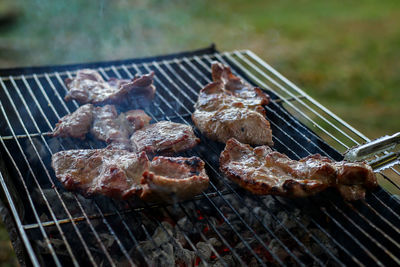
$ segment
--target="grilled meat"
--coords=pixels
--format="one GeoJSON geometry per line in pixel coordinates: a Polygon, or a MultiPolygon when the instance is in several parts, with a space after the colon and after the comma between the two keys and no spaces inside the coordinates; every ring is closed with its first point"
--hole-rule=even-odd
{"type": "Polygon", "coordinates": [[[102,107],[94,107],[94,114],[93,125],[91,129],[91,133],[99,140],[104,141],[108,143],[117,142],[124,142],[129,139],[130,134],[133,132],[132,126],[130,124],[127,120],[124,113],[118,114],[116,110],[114,105],[106,105],[102,107]]]}
{"type": "Polygon", "coordinates": [[[55,171],[57,177],[67,190],[78,191],[86,196],[101,194],[115,198],[124,198],[125,195],[131,195],[141,191],[140,181],[141,181],[143,172],[149,168],[150,164],[148,159],[145,153],[136,154],[123,150],[97,149],[90,149],[86,150],[74,150],[62,151],[55,153],[52,157],[52,166],[55,171]]]}
{"type": "Polygon", "coordinates": [[[200,158],[196,157],[187,158],[183,157],[164,157],[160,156],[154,158],[152,162],[149,170],[144,172],[141,183],[143,186],[143,190],[140,196],[143,199],[148,201],[162,199],[167,200],[176,198],[179,199],[187,199],[204,191],[208,187],[209,179],[204,168],[204,163],[200,158]]]}
{"type": "Polygon", "coordinates": [[[78,70],[75,78],[68,78],[64,81],[69,90],[64,100],[68,101],[74,99],[81,103],[103,104],[110,103],[121,103],[127,95],[132,93],[139,96],[143,96],[149,99],[153,99],[155,92],[155,88],[153,84],[154,72],[146,75],[136,77],[131,80],[127,80],[111,78],[106,82],[97,71],[89,69],[78,70]]]}
{"type": "Polygon", "coordinates": [[[87,132],[90,132],[97,139],[109,143],[111,148],[125,149],[130,150],[131,146],[129,138],[133,132],[149,124],[151,118],[142,110],[130,110],[124,113],[118,114],[114,105],[106,105],[102,107],[95,107],[91,104],[85,104],[72,113],[65,116],[57,123],[52,136],[71,137],[84,139],[87,132]]]}
{"type": "Polygon", "coordinates": [[[131,124],[134,130],[137,130],[142,128],[147,125],[148,125],[151,120],[151,117],[146,114],[143,110],[131,110],[124,113],[126,118],[131,124]]]}
{"type": "Polygon", "coordinates": [[[272,137],[272,133],[269,122],[265,119],[265,110],[262,106],[269,103],[269,96],[263,93],[261,89],[253,87],[232,74],[230,68],[219,63],[212,63],[212,73],[213,81],[200,91],[198,100],[195,106],[195,110],[192,115],[192,119],[197,128],[210,139],[216,140],[224,143],[230,138],[236,138],[242,142],[257,145],[262,145],[264,144],[273,145],[272,137]]]}
{"type": "Polygon", "coordinates": [[[58,123],[57,123],[53,132],[53,136],[70,137],[84,139],[86,134],[88,133],[93,119],[93,104],[87,104],[78,108],[76,111],[61,118],[58,123]]]}
{"type": "Polygon", "coordinates": [[[270,194],[294,197],[304,197],[316,194],[330,187],[337,188],[345,200],[355,200],[364,198],[366,190],[377,186],[377,181],[375,176],[371,167],[366,164],[361,162],[353,163],[343,161],[337,162],[318,154],[309,156],[299,160],[300,161],[292,160],[285,155],[274,151],[269,146],[260,146],[253,149],[251,146],[242,143],[232,138],[226,144],[226,146],[220,157],[220,169],[226,176],[244,188],[256,194],[270,194]]]}
{"type": "Polygon", "coordinates": [[[184,124],[176,123],[169,121],[162,121],[146,126],[139,130],[134,132],[130,138],[133,151],[139,152],[144,151],[150,154],[161,153],[172,153],[187,150],[197,145],[200,141],[195,135],[192,128],[189,126],[184,124]]]}
{"type": "Polygon", "coordinates": [[[204,170],[204,162],[200,159],[196,157],[188,158],[177,158],[157,157],[151,163],[144,152],[136,154],[125,150],[95,149],[89,149],[87,150],[76,150],[62,151],[55,153],[52,157],[52,166],[57,177],[67,190],[78,191],[86,196],[99,195],[105,195],[113,198],[122,199],[126,199],[134,196],[138,196],[148,201],[161,199],[166,200],[177,198],[181,199],[188,198],[200,193],[207,188],[209,179],[204,170]]]}

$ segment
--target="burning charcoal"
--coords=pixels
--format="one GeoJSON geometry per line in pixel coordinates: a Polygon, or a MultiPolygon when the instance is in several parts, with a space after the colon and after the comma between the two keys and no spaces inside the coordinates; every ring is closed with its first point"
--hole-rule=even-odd
{"type": "MultiPolygon", "coordinates": [[[[239,266],[235,261],[231,255],[225,255],[227,256],[223,256],[222,258],[224,262],[220,261],[222,260],[217,259],[216,262],[211,265],[212,267],[216,267],[229,266],[239,266]],[[224,263],[225,261],[225,265],[224,263]]],[[[248,266],[252,266],[254,265],[250,265],[248,266]]]]}
{"type": "Polygon", "coordinates": [[[197,248],[199,253],[200,253],[203,258],[208,259],[209,259],[212,253],[212,251],[210,245],[204,242],[198,242],[196,245],[197,248]]]}
{"type": "Polygon", "coordinates": [[[181,229],[187,233],[192,233],[190,232],[196,231],[192,223],[187,217],[184,217],[177,222],[177,223],[181,229]]]}
{"type": "Polygon", "coordinates": [[[152,237],[157,246],[159,246],[164,243],[169,242],[170,238],[171,240],[172,232],[172,227],[170,223],[165,222],[160,223],[165,227],[163,229],[161,226],[156,229],[152,237]]]}
{"type": "Polygon", "coordinates": [[[291,215],[285,212],[279,212],[277,215],[278,221],[276,226],[276,230],[279,230],[285,226],[288,230],[289,229],[296,227],[296,223],[294,219],[291,218],[291,215]]]}
{"type": "Polygon", "coordinates": [[[214,238],[210,238],[208,241],[213,247],[214,245],[214,249],[216,247],[220,247],[222,244],[218,239],[214,238]]]}
{"type": "Polygon", "coordinates": [[[277,210],[277,206],[273,197],[271,196],[264,196],[266,197],[262,199],[262,200],[267,209],[271,211],[272,212],[273,212],[277,210]]]}
{"type": "Polygon", "coordinates": [[[184,266],[190,266],[194,261],[196,256],[194,252],[184,248],[182,246],[179,242],[174,242],[174,249],[173,253],[175,256],[175,265],[184,266]]]}
{"type": "MultiPolygon", "coordinates": [[[[310,231],[317,239],[321,241],[323,245],[327,247],[327,249],[333,253],[333,254],[337,254],[338,252],[334,245],[332,243],[321,230],[317,229],[311,229],[310,231]]],[[[318,244],[311,239],[310,240],[310,245],[309,245],[311,249],[310,249],[312,253],[316,255],[320,255],[325,253],[323,248],[318,244]]]]}
{"type": "Polygon", "coordinates": [[[175,229],[174,237],[177,241],[179,243],[183,246],[186,246],[187,244],[187,240],[185,238],[183,233],[178,228],[177,226],[175,229]]]}
{"type": "Polygon", "coordinates": [[[273,219],[270,213],[265,213],[265,214],[262,220],[263,223],[266,227],[271,228],[271,227],[273,224],[273,219]]]}
{"type": "Polygon", "coordinates": [[[272,254],[274,254],[278,257],[283,261],[289,256],[282,246],[279,243],[276,239],[272,239],[268,246],[272,254]]]}

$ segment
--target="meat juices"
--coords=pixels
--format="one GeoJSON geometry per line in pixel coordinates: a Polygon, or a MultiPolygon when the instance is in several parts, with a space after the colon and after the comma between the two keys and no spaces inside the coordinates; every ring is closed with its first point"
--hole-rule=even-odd
{"type": "Polygon", "coordinates": [[[85,197],[96,195],[103,195],[118,199],[127,199],[133,196],[137,196],[147,201],[183,199],[189,198],[202,192],[208,187],[209,179],[204,170],[204,162],[200,159],[196,157],[187,158],[179,157],[174,158],[164,157],[157,157],[150,161],[147,157],[145,152],[137,153],[133,153],[125,150],[111,149],[88,149],[86,150],[74,150],[62,151],[55,153],[52,157],[52,166],[55,171],[57,177],[67,190],[80,191],[85,197]]]}
{"type": "Polygon", "coordinates": [[[127,80],[112,78],[107,81],[106,82],[97,71],[89,69],[78,70],[75,77],[71,79],[67,78],[65,81],[66,85],[69,90],[65,98],[66,102],[73,99],[82,104],[86,103],[101,104],[121,103],[125,99],[127,95],[132,93],[136,95],[151,99],[153,98],[156,90],[153,84],[154,72],[142,76],[138,76],[131,80],[127,80]]]}
{"type": "Polygon", "coordinates": [[[133,151],[139,152],[144,151],[149,154],[162,153],[175,153],[190,149],[198,144],[201,140],[195,136],[192,128],[188,125],[166,121],[162,121],[146,126],[139,130],[134,132],[130,138],[133,151]]]}
{"type": "Polygon", "coordinates": [[[330,187],[336,188],[345,200],[356,200],[364,198],[366,190],[377,186],[377,181],[374,172],[370,166],[361,162],[354,163],[343,161],[337,162],[318,154],[309,156],[299,160],[300,161],[293,160],[282,154],[273,150],[267,146],[260,146],[253,149],[251,146],[242,143],[232,138],[226,144],[226,146],[220,157],[220,169],[227,177],[238,184],[242,187],[256,194],[269,194],[292,197],[304,197],[316,194],[330,187]]]}
{"type": "Polygon", "coordinates": [[[197,103],[195,105],[195,110],[191,118],[198,129],[209,138],[224,143],[229,139],[233,137],[244,143],[255,145],[273,145],[272,137],[272,133],[269,122],[265,117],[265,110],[263,106],[269,104],[269,96],[260,89],[251,86],[232,74],[230,68],[219,63],[212,63],[212,75],[213,81],[200,91],[197,103]]]}
{"type": "Polygon", "coordinates": [[[87,104],[78,108],[76,111],[61,118],[58,123],[57,123],[53,132],[53,136],[66,137],[70,137],[84,139],[86,135],[89,131],[92,123],[93,117],[93,104],[87,104]]]}

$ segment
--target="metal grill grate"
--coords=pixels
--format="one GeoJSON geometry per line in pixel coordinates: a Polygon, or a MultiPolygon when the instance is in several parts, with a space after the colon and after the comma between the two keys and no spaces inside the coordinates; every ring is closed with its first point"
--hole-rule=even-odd
{"type": "MultiPolygon", "coordinates": [[[[101,197],[90,199],[65,191],[55,177],[50,165],[51,155],[59,150],[104,147],[102,143],[92,140],[78,141],[51,137],[50,133],[59,118],[75,110],[78,106],[76,102],[67,103],[62,99],[67,90],[62,80],[73,76],[77,66],[57,71],[38,71],[33,73],[0,77],[0,110],[1,156],[5,166],[1,171],[0,181],[32,265],[84,265],[152,265],[157,264],[156,258],[165,262],[168,252],[185,253],[185,256],[174,255],[175,262],[184,265],[187,258],[195,265],[246,265],[293,264],[305,266],[313,263],[319,265],[375,264],[382,265],[400,264],[399,199],[381,188],[367,195],[366,200],[353,203],[345,203],[334,193],[328,192],[307,199],[293,200],[276,197],[251,195],[221,176],[218,171],[218,157],[224,146],[206,139],[196,131],[202,142],[193,151],[206,162],[211,182],[207,191],[191,200],[172,205],[139,203],[134,201],[120,202],[101,197]],[[204,246],[210,249],[204,253],[204,246]]],[[[251,51],[238,51],[227,53],[209,52],[198,54],[160,58],[133,63],[123,62],[106,63],[97,68],[103,77],[132,78],[135,74],[155,71],[156,99],[144,110],[156,121],[169,120],[193,125],[190,118],[199,90],[210,81],[210,64],[214,59],[229,65],[239,76],[267,90],[273,100],[266,108],[274,135],[275,149],[296,159],[316,152],[339,160],[343,157],[339,152],[368,139],[291,83],[251,51]]],[[[396,194],[400,189],[400,168],[396,165],[378,176],[382,185],[390,184],[396,194]]],[[[138,108],[141,103],[132,103],[131,108],[138,108]]]]}

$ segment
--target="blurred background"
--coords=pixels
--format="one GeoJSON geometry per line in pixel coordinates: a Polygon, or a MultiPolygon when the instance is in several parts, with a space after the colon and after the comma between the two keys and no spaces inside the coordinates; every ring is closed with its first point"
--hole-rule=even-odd
{"type": "MultiPolygon", "coordinates": [[[[285,1],[267,1],[263,0],[243,1],[185,1],[181,0],[149,1],[107,0],[97,1],[73,0],[65,1],[43,0],[0,0],[0,68],[122,59],[177,52],[199,48],[215,43],[218,50],[250,49],[323,104],[370,138],[400,131],[400,0],[333,1],[309,0],[285,1]]],[[[7,234],[0,222],[0,266],[17,266],[7,234]]]]}

